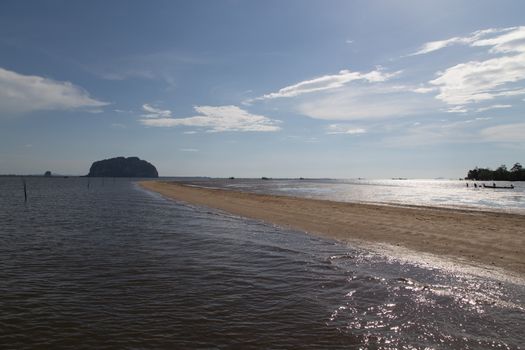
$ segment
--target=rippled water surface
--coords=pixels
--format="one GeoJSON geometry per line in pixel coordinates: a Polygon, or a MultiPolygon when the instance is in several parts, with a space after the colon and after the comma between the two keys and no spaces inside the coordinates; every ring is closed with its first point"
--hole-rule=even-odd
{"type": "Polygon", "coordinates": [[[427,262],[411,263],[353,247],[210,210],[176,203],[140,189],[131,180],[91,179],[88,189],[86,178],[27,178],[28,202],[24,203],[21,178],[0,178],[0,349],[53,348],[280,349],[518,349],[525,343],[525,287],[522,283],[437,268],[427,262]]]}

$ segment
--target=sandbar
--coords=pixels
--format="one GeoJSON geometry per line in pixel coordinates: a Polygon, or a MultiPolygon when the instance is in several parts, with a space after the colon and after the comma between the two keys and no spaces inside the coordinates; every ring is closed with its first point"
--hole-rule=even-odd
{"type": "Polygon", "coordinates": [[[426,207],[409,207],[354,203],[276,195],[260,194],[230,190],[188,186],[181,183],[168,181],[143,181],[138,183],[144,188],[161,194],[166,197],[191,204],[213,208],[248,218],[260,220],[277,225],[340,241],[351,242],[381,243],[406,248],[412,250],[500,268],[525,277],[525,215],[494,212],[426,207]]]}

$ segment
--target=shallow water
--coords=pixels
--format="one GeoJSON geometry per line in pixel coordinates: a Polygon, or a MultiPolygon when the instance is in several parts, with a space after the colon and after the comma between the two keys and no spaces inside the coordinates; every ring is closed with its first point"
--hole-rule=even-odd
{"type": "Polygon", "coordinates": [[[21,179],[0,177],[0,348],[5,349],[41,348],[78,348],[261,349],[519,349],[525,342],[525,284],[471,274],[455,269],[438,268],[429,261],[411,262],[391,258],[362,249],[206,209],[183,205],[139,189],[131,180],[91,179],[89,189],[86,178],[27,178],[28,202],[24,203],[21,179]]]}
{"type": "MultiPolygon", "coordinates": [[[[335,180],[328,179],[318,180],[286,180],[278,179],[265,181],[249,179],[237,179],[233,180],[217,179],[197,180],[193,179],[189,181],[199,186],[226,188],[263,193],[288,195],[311,198],[327,199],[336,201],[378,203],[401,205],[432,206],[481,210],[500,211],[525,214],[525,182],[513,182],[514,189],[500,189],[482,188],[481,184],[492,185],[493,181],[486,181],[430,180],[367,180],[363,179],[335,180]],[[474,183],[481,187],[475,188],[474,183]]],[[[496,186],[511,186],[510,182],[496,181],[496,186]]]]}

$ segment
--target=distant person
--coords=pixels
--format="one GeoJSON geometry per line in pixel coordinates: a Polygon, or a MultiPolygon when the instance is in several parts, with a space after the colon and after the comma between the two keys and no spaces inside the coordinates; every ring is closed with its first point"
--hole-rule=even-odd
{"type": "Polygon", "coordinates": [[[496,188],[496,186],[495,182],[493,182],[492,187],[495,188],[496,188]]]}
{"type": "Polygon", "coordinates": [[[477,188],[478,187],[476,182],[475,184],[474,182],[474,187],[477,188]]]}
{"type": "Polygon", "coordinates": [[[466,185],[467,189],[469,186],[469,184],[467,182],[466,185]]]}

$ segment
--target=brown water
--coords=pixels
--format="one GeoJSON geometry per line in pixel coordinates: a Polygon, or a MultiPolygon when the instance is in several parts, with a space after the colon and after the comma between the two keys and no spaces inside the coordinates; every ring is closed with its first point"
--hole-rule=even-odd
{"type": "Polygon", "coordinates": [[[128,179],[91,179],[89,190],[86,178],[27,178],[29,201],[24,203],[21,180],[17,178],[0,178],[0,349],[45,348],[91,348],[248,349],[519,349],[525,342],[525,285],[435,267],[426,263],[410,263],[335,242],[206,209],[182,205],[141,190],[128,179]]]}

